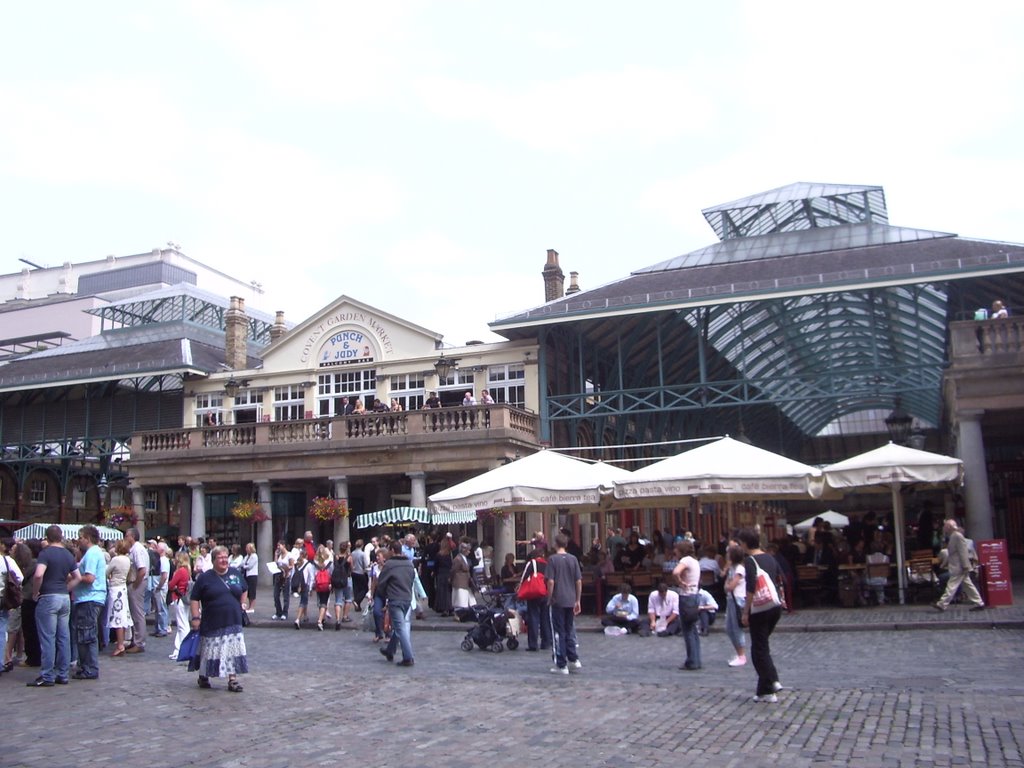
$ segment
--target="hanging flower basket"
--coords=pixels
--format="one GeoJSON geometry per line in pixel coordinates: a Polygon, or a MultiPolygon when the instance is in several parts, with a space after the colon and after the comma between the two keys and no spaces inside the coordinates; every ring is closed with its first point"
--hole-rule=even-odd
{"type": "Polygon", "coordinates": [[[314,498],[308,510],[310,515],[320,521],[329,521],[348,516],[347,500],[343,499],[334,499],[319,496],[314,498]]]}
{"type": "Polygon", "coordinates": [[[240,521],[257,523],[266,521],[269,517],[258,502],[250,500],[240,500],[233,505],[230,511],[231,515],[236,519],[240,521]]]}
{"type": "Polygon", "coordinates": [[[502,508],[491,508],[493,509],[480,510],[478,514],[479,518],[484,519],[503,520],[511,516],[511,512],[502,508]]]}
{"type": "Polygon", "coordinates": [[[119,506],[108,509],[104,518],[103,524],[109,527],[120,528],[126,528],[135,526],[138,522],[138,517],[131,506],[119,506]]]}

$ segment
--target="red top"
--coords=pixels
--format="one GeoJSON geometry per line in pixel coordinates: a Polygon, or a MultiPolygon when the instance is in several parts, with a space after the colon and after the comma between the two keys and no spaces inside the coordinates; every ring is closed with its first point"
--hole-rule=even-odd
{"type": "Polygon", "coordinates": [[[172,576],[168,586],[169,592],[172,596],[172,599],[185,597],[187,590],[189,579],[188,568],[178,567],[172,576]]]}

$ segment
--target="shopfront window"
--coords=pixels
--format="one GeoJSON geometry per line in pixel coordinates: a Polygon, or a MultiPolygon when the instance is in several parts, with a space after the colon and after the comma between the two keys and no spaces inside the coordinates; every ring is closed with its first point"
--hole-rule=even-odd
{"type": "Polygon", "coordinates": [[[195,413],[197,426],[213,426],[224,423],[223,404],[223,399],[221,395],[213,394],[198,394],[196,397],[195,413]]]}
{"type": "Polygon", "coordinates": [[[371,407],[376,393],[376,373],[375,368],[318,375],[317,411],[320,416],[326,417],[342,415],[342,398],[347,397],[350,404],[354,404],[357,397],[362,399],[367,408],[371,407]]]}
{"type": "Polygon", "coordinates": [[[280,421],[299,420],[305,418],[304,391],[300,385],[289,385],[287,386],[274,388],[274,421],[280,421]]]}
{"type": "Polygon", "coordinates": [[[390,397],[398,401],[406,411],[421,409],[425,398],[425,381],[422,374],[404,374],[390,377],[390,397]]]}
{"type": "Polygon", "coordinates": [[[492,397],[496,403],[502,403],[525,409],[525,366],[521,364],[506,364],[508,365],[491,366],[488,371],[488,388],[492,397]]]}

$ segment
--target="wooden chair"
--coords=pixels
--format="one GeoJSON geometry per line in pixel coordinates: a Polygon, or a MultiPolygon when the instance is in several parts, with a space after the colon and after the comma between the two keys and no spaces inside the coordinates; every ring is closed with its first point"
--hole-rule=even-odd
{"type": "Polygon", "coordinates": [[[892,600],[894,582],[892,578],[892,569],[890,563],[878,563],[876,564],[867,564],[865,570],[865,585],[867,589],[877,596],[878,588],[877,583],[885,582],[882,588],[882,594],[886,600],[892,600]]]}
{"type": "Polygon", "coordinates": [[[907,581],[907,598],[912,602],[917,602],[923,595],[929,603],[936,598],[937,579],[934,572],[930,549],[927,558],[911,559],[906,563],[907,581]]]}
{"type": "Polygon", "coordinates": [[[820,605],[822,600],[823,588],[821,573],[818,567],[814,565],[798,565],[797,570],[797,589],[801,598],[801,605],[805,607],[813,601],[815,605],[820,605]]]}
{"type": "Polygon", "coordinates": [[[633,592],[637,598],[641,603],[641,608],[643,611],[643,605],[653,589],[655,584],[654,579],[651,573],[644,571],[639,571],[632,574],[631,578],[632,582],[633,592]]]}
{"type": "Polygon", "coordinates": [[[594,574],[590,568],[584,570],[582,574],[581,605],[581,610],[586,610],[586,606],[593,605],[594,615],[601,615],[603,607],[600,603],[599,596],[600,592],[598,584],[594,574]]]}

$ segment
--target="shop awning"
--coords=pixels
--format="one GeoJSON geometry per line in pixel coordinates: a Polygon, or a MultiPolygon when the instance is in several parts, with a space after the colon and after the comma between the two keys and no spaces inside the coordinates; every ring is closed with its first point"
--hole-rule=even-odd
{"type": "MultiPolygon", "coordinates": [[[[36,538],[41,539],[45,538],[46,530],[52,523],[35,523],[14,531],[14,537],[24,540],[36,538]]],[[[107,541],[121,540],[124,536],[123,532],[117,529],[105,526],[96,526],[100,540],[107,541]]],[[[64,539],[74,539],[78,538],[79,533],[84,524],[59,524],[64,539]]]]}
{"type": "Polygon", "coordinates": [[[356,519],[356,527],[363,528],[409,522],[428,523],[432,521],[426,507],[421,507],[400,506],[360,515],[356,519]]]}

